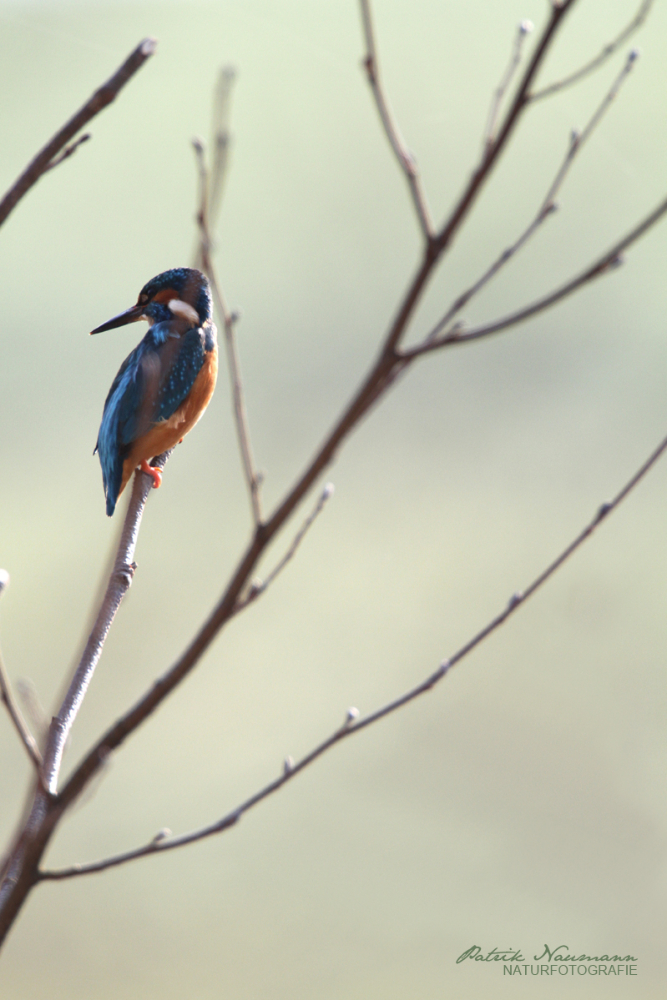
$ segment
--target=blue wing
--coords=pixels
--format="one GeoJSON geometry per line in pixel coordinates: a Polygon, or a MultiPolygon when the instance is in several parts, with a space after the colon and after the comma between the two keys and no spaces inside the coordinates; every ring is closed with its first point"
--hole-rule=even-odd
{"type": "Polygon", "coordinates": [[[123,463],[129,454],[131,445],[157,422],[168,419],[186,399],[203,364],[205,355],[205,333],[200,329],[191,329],[182,335],[170,334],[172,322],[153,325],[141,342],[124,361],[116,376],[106,399],[96,447],[101,463],[108,515],[113,513],[122,481],[123,463]]]}
{"type": "Polygon", "coordinates": [[[191,329],[181,336],[178,353],[173,360],[160,385],[158,396],[156,421],[168,419],[186,399],[204,362],[205,352],[203,331],[199,329],[191,329]]]}

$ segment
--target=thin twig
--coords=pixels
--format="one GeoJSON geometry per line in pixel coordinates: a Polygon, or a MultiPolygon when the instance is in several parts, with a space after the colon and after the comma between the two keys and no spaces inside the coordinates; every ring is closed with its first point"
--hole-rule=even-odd
{"type": "Polygon", "coordinates": [[[17,697],[21,705],[29,727],[34,734],[38,747],[44,746],[50,719],[39,698],[35,684],[30,678],[18,678],[15,684],[17,697]]]}
{"type": "MultiPolygon", "coordinates": [[[[46,744],[42,774],[45,788],[50,795],[56,795],[59,772],[66,741],[102,653],[105,641],[119,607],[131,584],[135,569],[134,555],[143,512],[152,484],[152,478],[144,473],[137,472],[134,477],[133,488],[113,568],[102,603],[82,656],[57,715],[52,720],[46,744]]],[[[165,453],[153,460],[153,467],[163,468],[170,454],[165,453]]]]}
{"type": "Polygon", "coordinates": [[[641,26],[648,16],[654,0],[642,0],[638,11],[629,23],[613,41],[604,46],[599,55],[571,74],[560,80],[537,91],[532,92],[529,98],[530,102],[539,100],[565,88],[577,82],[598,68],[625,43],[630,36],[641,26]]]}
{"type": "MultiPolygon", "coordinates": [[[[10,680],[5,667],[1,651],[0,652],[0,700],[4,703],[12,723],[28,755],[38,771],[41,765],[42,760],[38,745],[25,721],[12,693],[10,680]]],[[[0,596],[9,584],[9,575],[4,569],[0,569],[0,596]]]]}
{"type": "Polygon", "coordinates": [[[47,166],[44,171],[44,173],[58,166],[66,159],[75,153],[79,146],[93,138],[90,133],[85,133],[70,144],[54,159],[47,166]]]}
{"type": "Polygon", "coordinates": [[[237,437],[255,525],[260,525],[262,520],[260,493],[262,478],[256,469],[252,451],[235,331],[237,315],[229,310],[219,284],[211,257],[211,241],[208,218],[209,192],[209,180],[203,144],[200,139],[195,139],[192,144],[198,164],[200,187],[199,209],[197,219],[200,234],[199,253],[202,269],[208,275],[216,308],[222,319],[229,375],[232,392],[237,437]]]}
{"type": "Polygon", "coordinates": [[[405,144],[391,110],[381,81],[378,62],[370,4],[370,0],[360,0],[360,4],[366,52],[363,63],[380,118],[390,145],[408,184],[421,229],[427,243],[434,237],[435,233],[426,197],[423,188],[415,159],[405,144]]]}
{"type": "Polygon", "coordinates": [[[37,181],[53,164],[54,159],[83,126],[113,101],[122,88],[154,52],[157,44],[154,38],[145,38],[135,49],[110,79],[98,89],[82,107],[52,138],[35,157],[9,190],[0,203],[0,226],[18,202],[37,181]]]}
{"type": "Polygon", "coordinates": [[[667,199],[665,199],[631,231],[622,239],[615,244],[590,267],[552,292],[529,305],[496,321],[465,331],[454,329],[445,336],[403,351],[400,356],[404,361],[410,361],[417,357],[453,344],[459,344],[481,339],[514,326],[547,309],[568,296],[587,283],[613,270],[623,263],[623,252],[643,235],[667,213],[667,199]]]}
{"type": "Polygon", "coordinates": [[[513,41],[511,57],[505,72],[494,94],[484,135],[484,152],[488,152],[489,147],[493,145],[496,124],[503,98],[509,86],[520,63],[524,43],[528,34],[532,32],[534,26],[530,20],[522,20],[519,25],[513,41]]]}
{"type": "Polygon", "coordinates": [[[319,497],[317,503],[296,534],[286,552],[264,580],[253,581],[246,596],[239,599],[233,613],[238,613],[243,610],[266,591],[294,556],[309,529],[322,511],[326,503],[334,493],[334,483],[327,483],[319,497]]]}
{"type": "MultiPolygon", "coordinates": [[[[634,49],[627,57],[626,63],[581,133],[574,130],[571,135],[566,154],[534,218],[528,227],[510,247],[505,249],[481,277],[455,300],[448,310],[423,339],[424,344],[434,341],[461,310],[526,244],[541,226],[543,222],[553,214],[557,207],[554,200],[565,179],[574,159],[599,123],[617,95],[623,83],[629,74],[638,56],[638,52],[634,49]]],[[[447,335],[453,334],[453,330],[448,330],[447,335]]]]}
{"type": "Polygon", "coordinates": [[[11,691],[10,681],[0,651],[0,699],[5,705],[11,720],[33,764],[39,770],[42,760],[38,745],[24,719],[11,691]]]}
{"type": "Polygon", "coordinates": [[[209,227],[213,232],[216,227],[222,199],[223,187],[227,176],[230,141],[229,123],[230,115],[231,91],[236,78],[236,70],[231,66],[225,66],[220,70],[214,103],[213,116],[213,161],[211,169],[211,181],[208,202],[208,219],[209,227]]]}
{"type": "Polygon", "coordinates": [[[349,709],[344,723],[298,762],[287,758],[282,774],[213,824],[177,837],[172,837],[163,830],[146,845],[90,864],[80,864],[58,870],[43,870],[38,873],[38,880],[61,880],[101,871],[145,856],[175,849],[220,833],[234,826],[246,812],[278,790],[336,744],[385,718],[434,688],[447,674],[452,667],[462,660],[512,616],[591,536],[597,528],[626,498],[667,450],[667,436],[627,482],[612,500],[601,504],[592,519],[564,550],[540,573],[524,591],[515,593],[503,609],[474,636],[420,683],[368,715],[360,718],[356,709],[349,709]]]}

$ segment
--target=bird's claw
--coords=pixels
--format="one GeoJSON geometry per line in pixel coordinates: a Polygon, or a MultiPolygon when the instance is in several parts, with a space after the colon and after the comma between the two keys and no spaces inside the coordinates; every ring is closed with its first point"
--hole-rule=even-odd
{"type": "Polygon", "coordinates": [[[153,478],[153,488],[157,489],[160,487],[162,480],[162,472],[157,468],[150,466],[145,459],[141,461],[140,470],[153,478]]]}

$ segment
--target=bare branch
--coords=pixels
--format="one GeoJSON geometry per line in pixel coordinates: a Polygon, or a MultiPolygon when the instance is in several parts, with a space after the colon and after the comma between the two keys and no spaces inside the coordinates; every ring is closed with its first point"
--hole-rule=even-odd
{"type": "Polygon", "coordinates": [[[260,525],[262,518],[260,492],[262,478],[256,469],[253,456],[235,333],[237,315],[229,310],[219,284],[211,256],[211,241],[208,223],[208,177],[203,143],[198,139],[194,139],[193,146],[198,164],[200,183],[200,206],[197,217],[200,234],[199,254],[202,268],[209,278],[216,308],[222,319],[229,375],[232,392],[237,437],[255,525],[260,525]]]}
{"type": "Polygon", "coordinates": [[[391,385],[396,374],[412,360],[408,352],[397,354],[396,346],[403,334],[437,262],[461,224],[508,139],[526,104],[528,89],[565,15],[576,0],[564,0],[561,4],[552,7],[548,21],[491,150],[470,182],[436,241],[428,243],[421,263],[407,290],[381,347],[379,357],[312,460],[267,521],[258,524],[218,603],[185,650],[168,671],[97,741],[72,774],[58,797],[59,806],[64,809],[82,790],[110,753],[138,728],[196,665],[204,652],[230,618],[259,558],[332,460],[338,448],[382,394],[391,385]]]}
{"type": "Polygon", "coordinates": [[[315,507],[305,520],[284,555],[264,580],[253,581],[247,595],[238,601],[234,611],[238,613],[243,610],[265,592],[294,556],[309,529],[322,511],[326,503],[334,493],[334,483],[327,483],[320,496],[315,507]]]}
{"type": "Polygon", "coordinates": [[[514,38],[510,60],[507,68],[499,84],[494,93],[484,137],[485,154],[493,143],[497,119],[504,96],[520,63],[524,43],[528,35],[535,28],[530,20],[523,20],[519,25],[514,38]]]}
{"type": "Polygon", "coordinates": [[[223,832],[236,824],[245,813],[277,791],[336,744],[385,718],[434,688],[452,668],[495,631],[547,582],[550,577],[576,552],[598,527],[625,499],[656,463],[667,449],[667,436],[626,483],[613,499],[601,505],[592,519],[564,550],[542,571],[524,591],[515,593],[500,613],[449,658],[443,661],[436,670],[417,685],[370,714],[360,718],[357,708],[349,709],[343,724],[299,761],[295,763],[291,757],[286,758],[282,774],[213,824],[178,837],[170,837],[168,831],[161,831],[147,845],[91,864],[80,864],[57,870],[46,870],[38,872],[38,880],[60,880],[97,872],[149,855],[175,849],[223,832]]]}
{"type": "MultiPolygon", "coordinates": [[[[638,53],[634,50],[629,54],[624,66],[600,104],[581,133],[573,130],[564,159],[534,219],[513,245],[505,249],[481,277],[455,300],[444,315],[435,325],[424,339],[423,344],[432,342],[450,323],[460,311],[501,269],[525,245],[557,207],[554,200],[564,181],[575,157],[597,126],[615,98],[637,59],[638,53]]],[[[453,335],[456,331],[448,330],[446,336],[453,335]]]]}
{"type": "Polygon", "coordinates": [[[400,357],[406,361],[410,361],[417,357],[450,345],[481,339],[516,325],[547,309],[568,296],[587,283],[611,271],[623,263],[622,252],[635,242],[659,221],[667,212],[667,197],[630,232],[587,269],[554,291],[523,308],[505,317],[487,324],[465,331],[456,328],[441,338],[420,344],[401,353],[400,357]]]}
{"type": "MultiPolygon", "coordinates": [[[[118,609],[131,584],[136,566],[133,560],[143,512],[153,481],[150,476],[142,472],[137,472],[134,477],[133,489],[121,536],[113,570],[110,576],[105,596],[80,661],[58,713],[52,720],[45,749],[42,773],[45,788],[50,795],[56,795],[59,772],[66,741],[102,653],[105,641],[118,609]]],[[[153,467],[163,468],[169,456],[169,451],[153,460],[153,467]]]]}
{"type": "Polygon", "coordinates": [[[548,96],[577,82],[600,67],[610,56],[614,54],[643,23],[646,19],[655,0],[642,0],[637,12],[631,21],[613,41],[604,46],[599,55],[568,76],[531,94],[529,100],[533,102],[548,96]]]}
{"type": "MultiPolygon", "coordinates": [[[[154,52],[157,44],[154,38],[146,38],[135,49],[111,78],[101,86],[73,117],[58,131],[36,156],[5,195],[0,205],[0,226],[19,201],[37,181],[53,164],[54,159],[83,126],[113,101],[122,88],[154,52]]],[[[76,149],[76,143],[67,156],[76,149]]],[[[67,157],[62,156],[58,162],[67,157]]]]}
{"type": "Polygon", "coordinates": [[[360,4],[366,51],[363,63],[380,118],[392,150],[406,178],[423,235],[428,243],[434,236],[435,232],[425,194],[423,190],[415,159],[408,149],[401,135],[389,105],[380,77],[370,5],[370,0],[360,0],[360,4]]]}
{"type": "MultiPolygon", "coordinates": [[[[37,743],[32,735],[12,694],[10,681],[0,652],[0,699],[5,705],[12,723],[27,753],[38,772],[42,762],[41,755],[37,743]]],[[[0,596],[9,584],[9,574],[4,569],[0,569],[0,596]]]]}

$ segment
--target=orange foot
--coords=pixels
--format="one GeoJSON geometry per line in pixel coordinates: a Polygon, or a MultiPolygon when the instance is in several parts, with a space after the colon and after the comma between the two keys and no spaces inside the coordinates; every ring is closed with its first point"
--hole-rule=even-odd
{"type": "Polygon", "coordinates": [[[160,470],[149,465],[145,459],[141,461],[140,470],[153,478],[153,488],[159,488],[162,481],[162,474],[160,470]]]}

